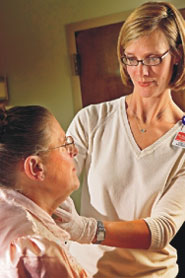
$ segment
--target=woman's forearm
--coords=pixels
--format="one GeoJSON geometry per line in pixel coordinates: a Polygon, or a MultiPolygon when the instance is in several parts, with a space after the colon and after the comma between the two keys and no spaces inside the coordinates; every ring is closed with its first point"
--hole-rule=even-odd
{"type": "Polygon", "coordinates": [[[100,244],[111,246],[123,248],[145,249],[148,249],[150,245],[151,241],[151,236],[150,231],[145,221],[141,219],[141,220],[128,221],[108,222],[104,222],[103,221],[106,232],[105,240],[100,244]]]}

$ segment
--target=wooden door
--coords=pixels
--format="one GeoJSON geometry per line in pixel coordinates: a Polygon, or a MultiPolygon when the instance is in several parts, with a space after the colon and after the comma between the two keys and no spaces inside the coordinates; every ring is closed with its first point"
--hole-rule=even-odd
{"type": "Polygon", "coordinates": [[[123,86],[120,76],[119,67],[117,56],[117,50],[116,50],[119,31],[122,25],[122,21],[121,23],[117,23],[78,32],[76,32],[76,36],[77,50],[79,56],[80,76],[80,80],[82,96],[82,102],[83,106],[95,103],[99,103],[103,101],[111,100],[121,96],[129,93],[128,88],[123,86]]]}

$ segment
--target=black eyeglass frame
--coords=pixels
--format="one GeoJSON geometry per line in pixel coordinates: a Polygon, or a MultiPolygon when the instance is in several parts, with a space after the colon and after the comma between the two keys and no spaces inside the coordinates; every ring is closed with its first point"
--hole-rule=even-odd
{"type": "Polygon", "coordinates": [[[165,53],[160,56],[151,57],[147,57],[141,60],[135,59],[134,57],[134,59],[130,57],[130,58],[125,55],[124,55],[120,57],[121,63],[127,66],[138,66],[139,63],[143,64],[141,65],[152,66],[156,66],[160,64],[161,64],[162,60],[166,57],[170,50],[169,48],[165,53]],[[153,64],[149,63],[147,63],[144,61],[149,60],[153,61],[152,60],[154,59],[158,59],[158,62],[153,64]],[[130,59],[133,63],[133,61],[137,63],[132,65],[130,63],[129,65],[126,61],[130,59]]]}

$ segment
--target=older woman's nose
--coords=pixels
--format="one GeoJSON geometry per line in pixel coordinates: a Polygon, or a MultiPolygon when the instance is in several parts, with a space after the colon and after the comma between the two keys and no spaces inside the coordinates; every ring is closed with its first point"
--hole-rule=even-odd
{"type": "Polygon", "coordinates": [[[78,153],[78,149],[74,143],[73,150],[73,157],[77,155],[78,153]]]}
{"type": "Polygon", "coordinates": [[[78,153],[78,150],[75,144],[76,143],[72,143],[74,144],[68,145],[68,152],[71,157],[75,157],[78,153]]]}

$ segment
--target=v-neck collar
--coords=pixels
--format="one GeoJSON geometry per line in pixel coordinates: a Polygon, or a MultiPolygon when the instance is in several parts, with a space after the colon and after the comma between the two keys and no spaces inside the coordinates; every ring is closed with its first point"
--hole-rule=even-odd
{"type": "Polygon", "coordinates": [[[140,149],[140,148],[135,140],[135,139],[131,130],[126,111],[126,97],[124,97],[123,100],[121,112],[123,113],[122,117],[124,126],[126,131],[127,137],[137,157],[140,158],[145,156],[157,149],[161,144],[169,138],[171,143],[172,139],[173,134],[175,137],[176,132],[181,129],[182,123],[180,119],[171,129],[170,129],[163,135],[153,143],[147,147],[143,149],[140,149]]]}

